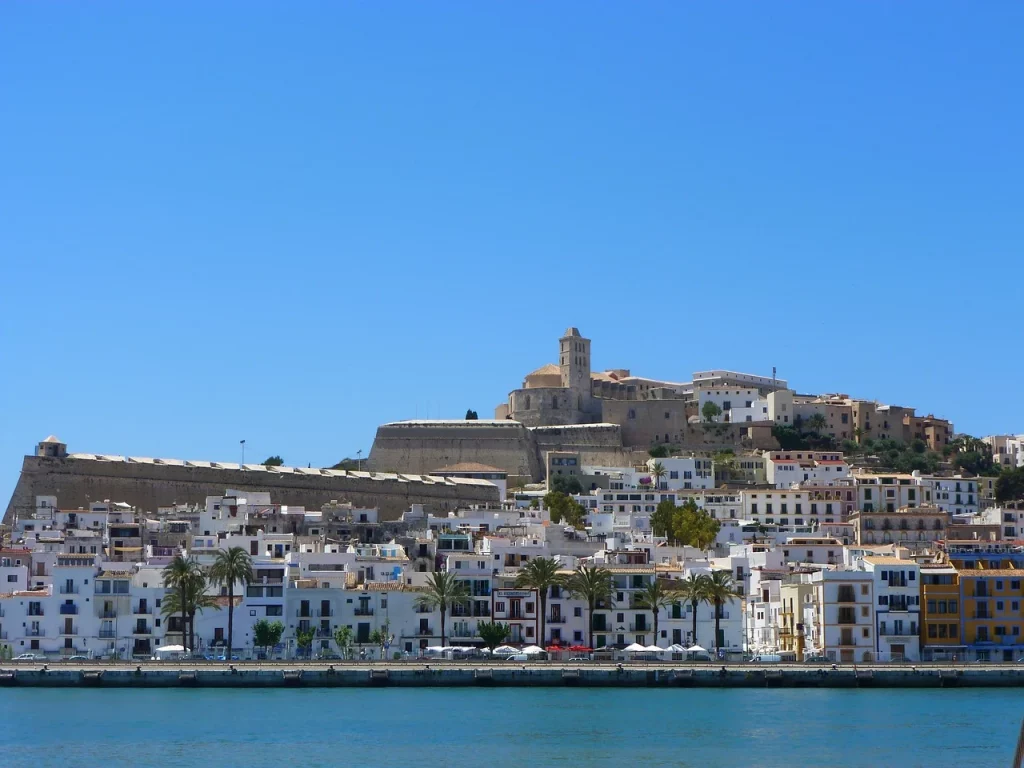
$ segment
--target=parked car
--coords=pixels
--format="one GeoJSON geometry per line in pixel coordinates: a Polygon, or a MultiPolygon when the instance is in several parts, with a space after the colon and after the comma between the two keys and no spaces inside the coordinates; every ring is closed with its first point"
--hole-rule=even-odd
{"type": "Polygon", "coordinates": [[[809,656],[805,656],[804,661],[806,663],[829,663],[830,659],[824,655],[811,655],[809,656]]]}
{"type": "Polygon", "coordinates": [[[537,658],[528,654],[522,653],[518,653],[509,656],[506,660],[508,661],[521,662],[525,662],[530,661],[537,658]]]}
{"type": "Polygon", "coordinates": [[[577,656],[576,657],[572,657],[568,659],[569,664],[570,663],[587,662],[591,660],[588,656],[577,656]]]}
{"type": "Polygon", "coordinates": [[[13,661],[45,661],[46,659],[45,655],[29,652],[13,657],[13,661]]]}
{"type": "Polygon", "coordinates": [[[74,655],[67,658],[66,660],[70,662],[75,662],[88,661],[91,659],[87,656],[83,655],[74,655]]]}
{"type": "Polygon", "coordinates": [[[320,660],[326,660],[339,661],[343,658],[338,654],[334,652],[324,652],[320,654],[316,657],[320,660]]]}
{"type": "Polygon", "coordinates": [[[753,656],[750,660],[751,663],[778,663],[782,662],[782,656],[775,654],[760,654],[753,656]]]}

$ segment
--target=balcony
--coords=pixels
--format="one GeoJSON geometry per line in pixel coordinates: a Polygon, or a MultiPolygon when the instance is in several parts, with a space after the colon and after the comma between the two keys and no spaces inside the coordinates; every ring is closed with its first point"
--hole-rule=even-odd
{"type": "Polygon", "coordinates": [[[79,587],[72,585],[65,585],[60,587],[59,593],[63,595],[75,595],[79,594],[79,587]]]}
{"type": "Polygon", "coordinates": [[[25,637],[45,637],[46,633],[45,629],[41,628],[28,628],[25,632],[25,637]]]}
{"type": "Polygon", "coordinates": [[[42,607],[34,609],[30,609],[28,612],[28,616],[31,617],[43,616],[44,614],[42,607]]]}
{"type": "Polygon", "coordinates": [[[644,633],[652,631],[653,627],[646,624],[633,623],[629,625],[629,631],[631,632],[644,633]]]}
{"type": "Polygon", "coordinates": [[[882,625],[879,630],[879,635],[887,637],[918,637],[919,633],[910,631],[906,629],[897,630],[893,628],[888,628],[882,625]]]}
{"type": "Polygon", "coordinates": [[[78,615],[78,607],[75,605],[59,605],[59,613],[62,615],[78,615]]]}
{"type": "Polygon", "coordinates": [[[335,614],[333,608],[328,610],[317,610],[315,615],[319,618],[327,618],[334,617],[335,614]]]}
{"type": "Polygon", "coordinates": [[[7,632],[0,632],[0,640],[7,640],[8,636],[7,632]]]}
{"type": "Polygon", "coordinates": [[[117,612],[113,610],[104,610],[100,612],[99,618],[104,619],[113,619],[117,617],[117,612]]]}
{"type": "Polygon", "coordinates": [[[153,610],[152,606],[140,604],[136,604],[132,610],[132,615],[153,615],[153,610]]]}
{"type": "Polygon", "coordinates": [[[353,614],[356,616],[373,616],[374,612],[373,608],[367,607],[359,607],[354,610],[353,614]]]}
{"type": "Polygon", "coordinates": [[[567,621],[567,616],[563,615],[557,616],[550,616],[545,619],[547,624],[565,624],[567,621]]]}
{"type": "Polygon", "coordinates": [[[308,609],[297,609],[296,614],[295,614],[297,618],[314,618],[315,614],[313,610],[306,608],[308,609]]]}
{"type": "Polygon", "coordinates": [[[115,630],[111,629],[100,629],[97,636],[101,639],[116,639],[117,635],[115,630]]]}
{"type": "Polygon", "coordinates": [[[332,638],[334,633],[329,629],[320,628],[316,630],[315,637],[318,638],[332,638]]]}
{"type": "Polygon", "coordinates": [[[435,635],[433,628],[429,626],[417,628],[412,636],[415,637],[431,637],[435,635]]]}
{"type": "Polygon", "coordinates": [[[66,625],[61,628],[59,634],[62,636],[71,636],[78,635],[78,629],[77,625],[66,625]]]}
{"type": "Polygon", "coordinates": [[[132,635],[148,635],[152,634],[152,628],[147,625],[141,625],[133,628],[132,635]]]}

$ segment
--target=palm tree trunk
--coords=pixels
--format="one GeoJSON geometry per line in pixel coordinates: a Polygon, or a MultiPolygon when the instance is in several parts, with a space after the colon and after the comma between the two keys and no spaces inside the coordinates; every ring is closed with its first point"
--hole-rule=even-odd
{"type": "MultiPolygon", "coordinates": [[[[183,586],[179,591],[179,598],[181,610],[181,623],[182,645],[187,646],[187,639],[188,639],[187,630],[188,622],[185,590],[183,586]]],[[[187,652],[192,651],[186,646],[185,650],[187,652]]]]}
{"type": "Polygon", "coordinates": [[[541,590],[540,599],[539,599],[541,611],[540,624],[540,641],[539,645],[542,647],[546,647],[545,640],[545,625],[546,615],[547,593],[547,588],[541,590]]]}
{"type": "Polygon", "coordinates": [[[446,645],[445,640],[446,639],[445,634],[446,604],[442,601],[440,608],[441,630],[441,646],[443,647],[446,645]]]}
{"type": "Polygon", "coordinates": [[[588,630],[588,639],[589,647],[594,651],[594,630],[593,626],[594,620],[594,604],[592,600],[588,604],[589,613],[588,630]]]}
{"type": "Polygon", "coordinates": [[[697,614],[698,602],[691,602],[692,616],[692,624],[693,628],[692,633],[692,640],[694,645],[697,645],[697,614]]]}
{"type": "Polygon", "coordinates": [[[720,602],[716,600],[714,605],[715,611],[715,631],[714,646],[717,652],[719,645],[720,614],[720,602]]]}
{"type": "Polygon", "coordinates": [[[228,609],[228,646],[226,654],[226,660],[231,661],[232,650],[233,646],[233,581],[229,581],[228,586],[228,596],[229,600],[228,609]]]}
{"type": "Polygon", "coordinates": [[[653,616],[653,623],[654,639],[653,644],[656,645],[658,644],[658,609],[659,608],[655,607],[652,612],[653,616]]]}

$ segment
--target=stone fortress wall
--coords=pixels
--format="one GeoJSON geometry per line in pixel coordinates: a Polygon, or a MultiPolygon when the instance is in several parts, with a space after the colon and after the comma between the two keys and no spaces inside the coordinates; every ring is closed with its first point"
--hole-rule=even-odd
{"type": "Polygon", "coordinates": [[[396,519],[413,503],[424,504],[434,511],[442,513],[467,505],[499,502],[498,489],[492,484],[477,480],[435,478],[283,467],[268,469],[258,465],[221,464],[152,459],[133,460],[122,457],[100,457],[90,454],[72,454],[63,456],[26,456],[18,482],[6,510],[4,523],[11,524],[15,515],[31,514],[35,507],[35,496],[54,495],[62,508],[82,508],[92,501],[122,501],[146,511],[177,503],[204,503],[207,496],[220,496],[228,489],[269,492],[274,503],[317,509],[331,500],[350,501],[357,506],[379,507],[382,521],[396,519]]]}
{"type": "Polygon", "coordinates": [[[508,473],[510,482],[517,478],[524,478],[528,483],[544,476],[532,433],[522,423],[506,420],[417,420],[383,424],[378,428],[368,459],[368,468],[374,471],[393,471],[425,474],[454,464],[475,463],[496,467],[508,473]]]}

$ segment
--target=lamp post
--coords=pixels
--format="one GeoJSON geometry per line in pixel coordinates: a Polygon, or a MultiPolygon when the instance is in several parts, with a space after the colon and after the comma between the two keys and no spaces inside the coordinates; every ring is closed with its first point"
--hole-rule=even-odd
{"type": "Polygon", "coordinates": [[[361,471],[361,456],[363,452],[362,449],[358,449],[360,450],[357,450],[357,471],[361,471]]]}
{"type": "Polygon", "coordinates": [[[241,467],[244,471],[245,465],[244,457],[245,453],[245,447],[246,439],[240,440],[241,452],[241,467]]]}

